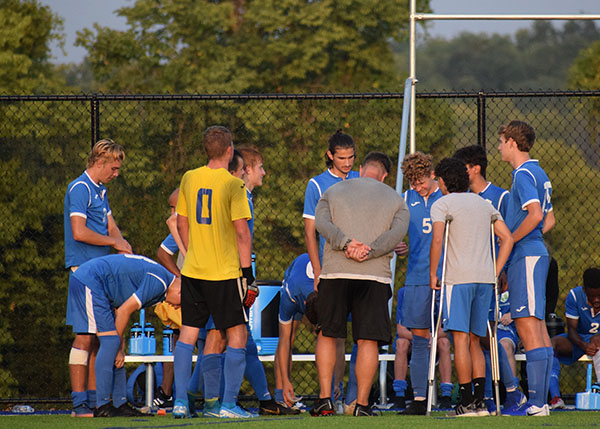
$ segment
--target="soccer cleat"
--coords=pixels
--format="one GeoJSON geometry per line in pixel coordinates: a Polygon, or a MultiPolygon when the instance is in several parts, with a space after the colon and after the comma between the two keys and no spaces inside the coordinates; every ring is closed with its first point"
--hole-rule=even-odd
{"type": "Polygon", "coordinates": [[[74,408],[73,409],[71,413],[71,417],[94,417],[94,411],[87,406],[88,405],[84,403],[74,408]]]}
{"type": "Polygon", "coordinates": [[[354,409],[353,416],[377,416],[378,414],[374,412],[370,406],[363,406],[365,405],[356,404],[356,405],[354,409]]]}
{"type": "Polygon", "coordinates": [[[235,405],[232,409],[222,405],[220,409],[219,416],[221,418],[252,418],[257,416],[247,411],[238,405],[235,405]]]}
{"type": "Polygon", "coordinates": [[[511,407],[507,407],[505,406],[502,411],[502,415],[507,416],[525,416],[527,410],[529,406],[529,404],[525,403],[520,405],[515,404],[511,407]]]}
{"type": "Polygon", "coordinates": [[[552,398],[549,404],[550,408],[550,409],[554,410],[555,409],[563,409],[565,408],[565,404],[561,397],[557,396],[556,396],[552,398]]]}
{"type": "Polygon", "coordinates": [[[142,417],[155,416],[152,414],[146,414],[138,410],[129,404],[129,403],[126,402],[117,408],[120,417],[142,417]]]}
{"type": "Polygon", "coordinates": [[[178,419],[179,418],[191,418],[191,416],[189,412],[188,405],[186,401],[181,399],[177,399],[174,404],[172,413],[174,417],[174,418],[178,419]]]}
{"type": "Polygon", "coordinates": [[[344,413],[344,405],[342,400],[340,399],[341,400],[336,400],[334,403],[335,413],[339,415],[343,415],[344,413]]]}
{"type": "Polygon", "coordinates": [[[406,404],[405,397],[401,396],[396,396],[393,402],[393,407],[396,408],[400,410],[402,410],[406,408],[406,404]]]}
{"type": "Polygon", "coordinates": [[[438,408],[441,409],[452,409],[452,401],[450,396],[441,396],[438,404],[438,408]]]}
{"type": "Polygon", "coordinates": [[[496,415],[496,411],[497,409],[495,400],[492,398],[486,398],[485,400],[484,398],[484,403],[487,410],[490,415],[496,415]]]}
{"type": "Polygon", "coordinates": [[[446,414],[447,417],[477,417],[478,413],[474,402],[466,406],[460,403],[454,408],[454,409],[446,414]]]}
{"type": "Polygon", "coordinates": [[[173,399],[172,395],[166,395],[163,390],[160,386],[159,387],[153,400],[153,406],[157,408],[169,408],[173,406],[173,399]]]}
{"type": "Polygon", "coordinates": [[[272,399],[265,401],[260,401],[259,410],[259,415],[291,415],[300,414],[300,410],[297,410],[286,405],[282,403],[277,402],[272,399]]]}
{"type": "Polygon", "coordinates": [[[548,416],[550,415],[550,409],[548,405],[549,404],[545,404],[541,407],[538,407],[534,405],[531,405],[528,409],[527,407],[526,414],[528,416],[533,416],[537,417],[548,416]]]}
{"type": "MultiPolygon", "coordinates": [[[[488,409],[488,407],[484,401],[478,400],[479,401],[474,401],[475,411],[477,415],[477,416],[481,417],[490,416],[491,413],[488,409]]],[[[495,414],[495,409],[496,411],[495,403],[494,405],[494,416],[495,414]]]]}
{"type": "Polygon", "coordinates": [[[121,415],[118,409],[114,407],[112,403],[109,402],[94,410],[93,415],[95,417],[120,417],[121,415]]]}
{"type": "Polygon", "coordinates": [[[331,398],[320,398],[314,403],[313,407],[309,411],[312,416],[327,416],[334,415],[335,411],[333,402],[332,402],[331,398]]]}
{"type": "Polygon", "coordinates": [[[409,404],[407,405],[405,410],[398,413],[398,414],[403,415],[426,415],[427,407],[426,400],[414,400],[409,404]]]}
{"type": "Polygon", "coordinates": [[[357,404],[356,399],[349,404],[344,404],[344,414],[347,415],[353,415],[354,413],[355,408],[357,404]]]}
{"type": "Polygon", "coordinates": [[[193,417],[197,417],[196,406],[196,400],[198,399],[198,395],[192,393],[188,391],[187,393],[189,414],[193,417]]]}
{"type": "Polygon", "coordinates": [[[527,400],[526,396],[520,391],[517,389],[509,393],[508,390],[506,394],[506,399],[504,404],[503,415],[507,411],[511,412],[516,410],[526,404],[527,400]]]}
{"type": "Polygon", "coordinates": [[[212,418],[213,417],[220,417],[220,411],[221,405],[218,399],[219,398],[213,398],[215,399],[205,400],[203,411],[203,416],[206,417],[212,418]]]}

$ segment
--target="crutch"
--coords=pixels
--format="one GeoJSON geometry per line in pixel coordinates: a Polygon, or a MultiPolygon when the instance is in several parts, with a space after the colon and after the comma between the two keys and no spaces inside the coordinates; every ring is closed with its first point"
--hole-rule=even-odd
{"type": "Polygon", "coordinates": [[[442,250],[444,255],[443,258],[440,297],[439,312],[437,322],[435,322],[435,297],[436,291],[432,289],[431,318],[431,322],[432,330],[431,337],[430,356],[428,376],[428,385],[427,402],[426,415],[430,417],[431,413],[434,389],[436,353],[437,351],[437,335],[441,322],[443,310],[444,290],[444,285],[446,270],[447,251],[449,224],[452,219],[451,215],[447,215],[445,222],[445,230],[444,245],[442,250]]]}
{"type": "Polygon", "coordinates": [[[499,372],[499,360],[497,334],[497,329],[499,318],[498,277],[497,279],[496,258],[496,252],[494,226],[494,222],[498,219],[494,217],[491,222],[491,237],[492,255],[494,270],[494,300],[495,304],[494,309],[494,325],[493,330],[490,326],[488,321],[488,330],[490,338],[490,347],[491,367],[492,379],[494,387],[496,402],[496,415],[501,416],[500,407],[499,383],[500,379],[499,372]]]}

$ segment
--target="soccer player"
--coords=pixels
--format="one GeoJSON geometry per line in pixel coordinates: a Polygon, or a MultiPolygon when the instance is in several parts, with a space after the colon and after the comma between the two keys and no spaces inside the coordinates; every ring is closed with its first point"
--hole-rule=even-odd
{"type": "Polygon", "coordinates": [[[600,323],[600,268],[587,268],[583,274],[583,286],[579,286],[570,290],[565,301],[567,324],[567,334],[562,334],[555,336],[551,340],[555,355],[553,359],[553,367],[550,382],[550,394],[552,398],[550,404],[553,409],[565,407],[564,402],[560,396],[559,380],[560,374],[560,363],[567,365],[577,362],[579,358],[585,354],[592,356],[597,378],[600,383],[600,367],[598,359],[600,358],[600,335],[599,331],[600,323]]]}
{"type": "MultiPolygon", "coordinates": [[[[123,238],[113,218],[107,196],[105,184],[117,177],[124,158],[124,152],[122,147],[109,139],[102,139],[94,145],[89,156],[87,168],[84,173],[68,185],[64,200],[64,224],[65,264],[70,276],[85,262],[93,258],[110,254],[110,247],[121,253],[132,253],[131,245],[123,238]]],[[[79,333],[74,329],[76,335],[70,352],[69,363],[72,391],[73,410],[71,414],[74,417],[93,417],[93,410],[96,406],[96,396],[94,362],[99,345],[95,335],[85,332],[79,333]]],[[[72,303],[67,301],[67,325],[72,325],[70,310],[72,303]]]]}
{"type": "Polygon", "coordinates": [[[357,398],[353,416],[373,416],[368,399],[374,375],[378,366],[378,345],[390,343],[390,321],[388,309],[388,302],[392,294],[390,287],[391,279],[390,262],[393,249],[408,231],[409,213],[405,202],[392,188],[382,183],[389,172],[391,163],[386,154],[371,151],[365,158],[360,169],[360,178],[335,184],[326,191],[317,205],[315,220],[316,228],[326,240],[317,305],[321,329],[319,333],[315,352],[320,386],[319,398],[310,411],[313,416],[334,414],[331,396],[331,384],[336,358],[336,339],[346,339],[347,320],[348,314],[352,314],[353,340],[358,345],[355,372],[357,383],[357,398]]]}
{"type": "MultiPolygon", "coordinates": [[[[466,166],[469,178],[469,187],[470,191],[479,195],[487,201],[505,217],[509,192],[497,186],[486,180],[487,158],[485,149],[477,144],[458,149],[452,157],[462,160],[466,166]]],[[[498,353],[500,369],[500,379],[505,386],[507,394],[504,407],[507,412],[514,411],[526,402],[526,398],[518,389],[518,383],[515,379],[509,360],[504,348],[498,348],[498,353]]],[[[490,413],[496,413],[496,403],[492,398],[491,361],[489,346],[489,334],[484,343],[484,354],[486,361],[485,401],[490,413]]],[[[495,323],[495,296],[491,298],[489,318],[490,323],[495,323]]],[[[498,243],[495,242],[496,252],[498,251],[498,243]]]]}
{"type": "Polygon", "coordinates": [[[512,173],[512,183],[506,211],[506,224],[512,233],[515,244],[506,272],[511,305],[511,316],[514,320],[526,352],[529,393],[529,402],[523,406],[523,413],[532,416],[546,416],[550,414],[547,402],[549,382],[554,354],[545,323],[545,289],[549,260],[542,234],[555,224],[551,201],[552,186],[549,179],[537,160],[531,159],[529,153],[535,141],[535,132],[529,124],[521,121],[513,121],[499,129],[500,142],[499,149],[503,161],[507,162],[515,169],[512,173]]]}
{"type": "Polygon", "coordinates": [[[124,366],[125,348],[123,334],[132,313],[141,308],[150,306],[165,299],[173,305],[178,306],[180,302],[180,280],[159,264],[141,255],[111,255],[94,258],[80,266],[78,270],[71,276],[69,285],[70,317],[74,331],[80,333],[84,332],[98,336],[100,344],[95,365],[97,388],[97,407],[94,412],[94,417],[132,417],[145,415],[129,405],[126,400],[126,375],[124,366]]]}
{"type": "MultiPolygon", "coordinates": [[[[442,196],[434,175],[431,155],[426,155],[421,152],[417,152],[406,157],[403,162],[401,168],[411,187],[403,195],[410,212],[410,223],[408,233],[410,252],[405,242],[400,242],[395,250],[398,255],[402,256],[408,253],[407,271],[405,281],[404,304],[402,310],[404,326],[410,329],[412,335],[411,374],[414,395],[414,399],[402,414],[411,415],[426,415],[426,409],[427,371],[429,366],[429,346],[431,323],[431,303],[432,295],[429,285],[429,269],[430,265],[429,256],[432,227],[430,212],[431,205],[442,196]]],[[[442,389],[442,396],[450,395],[452,387],[443,384],[442,389]]]]}
{"type": "Polygon", "coordinates": [[[443,158],[434,169],[443,196],[431,206],[431,218],[433,225],[433,233],[430,255],[430,287],[436,291],[443,287],[444,300],[443,317],[445,331],[451,332],[454,341],[455,363],[461,398],[454,411],[449,414],[456,416],[479,416],[490,415],[484,403],[485,361],[480,344],[481,338],[486,336],[489,305],[493,292],[493,285],[496,281],[494,268],[499,273],[507,260],[513,245],[512,237],[497,210],[479,196],[469,192],[469,178],[464,162],[455,158],[443,158]],[[438,265],[444,241],[445,228],[448,228],[448,244],[445,250],[446,266],[442,286],[438,274],[438,265]],[[501,240],[495,267],[492,258],[491,225],[493,221],[495,235],[501,240]]]}
{"type": "Polygon", "coordinates": [[[251,265],[251,237],[247,221],[251,216],[244,182],[230,174],[227,169],[233,155],[233,140],[229,130],[221,126],[211,126],[203,133],[203,145],[208,157],[208,165],[186,172],[181,180],[179,197],[176,210],[179,233],[187,252],[182,271],[182,325],[174,356],[176,393],[173,413],[176,418],[189,417],[189,409],[186,395],[191,371],[191,358],[200,328],[204,328],[211,315],[216,328],[208,332],[202,363],[205,402],[204,415],[228,418],[253,416],[235,404],[245,368],[245,348],[247,340],[247,305],[253,304],[247,298],[247,291],[250,286],[255,288],[251,265]],[[224,394],[220,403],[219,398],[221,371],[222,338],[226,338],[227,346],[224,368],[224,394]]]}
{"type": "MultiPolygon", "coordinates": [[[[399,288],[397,296],[396,319],[396,336],[394,344],[395,348],[394,377],[393,388],[396,395],[394,402],[395,407],[401,409],[405,409],[405,394],[407,387],[407,383],[406,378],[408,366],[408,357],[411,352],[413,338],[411,332],[403,324],[403,317],[402,312],[405,288],[399,288]]],[[[443,409],[449,409],[452,407],[451,400],[451,394],[453,387],[451,379],[452,371],[450,341],[441,328],[438,334],[437,346],[439,361],[439,369],[441,381],[442,395],[439,400],[438,408],[443,409]]]]}
{"type": "Polygon", "coordinates": [[[296,258],[286,270],[284,276],[280,294],[279,319],[279,339],[276,351],[274,365],[276,385],[275,400],[280,404],[293,407],[296,401],[294,389],[289,376],[292,364],[291,355],[292,346],[295,338],[296,331],[304,315],[306,302],[309,295],[314,292],[314,275],[308,254],[304,253],[296,258]]]}

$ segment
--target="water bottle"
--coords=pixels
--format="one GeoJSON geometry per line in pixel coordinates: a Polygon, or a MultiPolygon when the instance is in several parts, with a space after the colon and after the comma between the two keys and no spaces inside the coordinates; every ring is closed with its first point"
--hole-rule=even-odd
{"type": "Polygon", "coordinates": [[[145,326],[144,331],[145,336],[149,338],[153,338],[154,336],[154,329],[153,325],[149,322],[147,322],[145,326]]]}
{"type": "Polygon", "coordinates": [[[134,338],[138,338],[142,336],[142,326],[138,323],[134,323],[131,329],[131,337],[134,338]]]}
{"type": "Polygon", "coordinates": [[[29,405],[17,405],[13,406],[12,411],[13,413],[26,414],[34,413],[35,410],[29,405]]]}
{"type": "Polygon", "coordinates": [[[167,325],[163,330],[163,355],[169,355],[169,356],[173,355],[173,329],[169,326],[171,325],[167,325]]]}
{"type": "Polygon", "coordinates": [[[153,326],[150,322],[146,322],[144,330],[144,337],[142,338],[143,342],[143,353],[141,354],[148,355],[152,355],[156,353],[156,347],[155,330],[153,326]]]}

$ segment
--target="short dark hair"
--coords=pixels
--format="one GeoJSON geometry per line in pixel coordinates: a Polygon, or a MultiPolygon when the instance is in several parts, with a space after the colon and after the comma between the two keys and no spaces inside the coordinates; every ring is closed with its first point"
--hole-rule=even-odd
{"type": "Polygon", "coordinates": [[[595,289],[600,288],[600,269],[596,268],[589,268],[584,271],[583,276],[583,287],[587,289],[595,289]]]}
{"type": "Polygon", "coordinates": [[[362,163],[363,168],[370,164],[374,164],[380,166],[384,169],[385,173],[389,174],[391,167],[391,160],[385,153],[373,151],[368,153],[362,163]]]}
{"type": "MultiPolygon", "coordinates": [[[[355,144],[351,136],[343,133],[341,129],[339,129],[328,139],[328,150],[333,156],[335,153],[337,148],[341,148],[345,149],[348,148],[352,148],[356,152],[355,144]]],[[[327,167],[330,168],[333,166],[333,162],[328,156],[325,152],[325,159],[327,167]]]]}
{"type": "Polygon", "coordinates": [[[526,122],[513,120],[507,125],[500,127],[498,134],[502,136],[508,141],[511,137],[515,142],[518,149],[522,152],[529,152],[534,144],[536,136],[533,127],[526,122]]]}
{"type": "Polygon", "coordinates": [[[455,158],[444,158],[435,166],[435,175],[443,180],[446,187],[449,193],[458,192],[466,192],[469,188],[469,178],[465,164],[462,160],[455,158]]]}
{"type": "Polygon", "coordinates": [[[232,159],[229,163],[228,167],[228,171],[230,172],[234,172],[238,170],[240,166],[240,164],[244,162],[241,152],[236,149],[235,148],[234,153],[232,159]]]}
{"type": "Polygon", "coordinates": [[[453,155],[453,157],[461,160],[467,165],[476,166],[480,166],[480,170],[481,176],[486,177],[487,157],[485,149],[481,146],[477,145],[471,145],[457,150],[453,155]]]}

